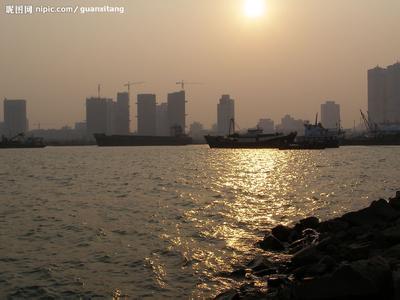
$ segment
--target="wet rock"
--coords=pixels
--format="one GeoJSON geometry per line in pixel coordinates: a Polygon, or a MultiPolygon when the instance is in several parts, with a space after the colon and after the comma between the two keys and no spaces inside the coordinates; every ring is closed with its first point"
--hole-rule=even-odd
{"type": "Polygon", "coordinates": [[[281,241],[280,241],[272,235],[271,234],[267,234],[261,242],[259,242],[259,245],[261,249],[268,251],[283,251],[285,248],[281,241]]]}
{"type": "Polygon", "coordinates": [[[331,232],[335,233],[346,230],[349,226],[349,223],[340,218],[335,218],[337,219],[328,220],[320,223],[319,227],[319,231],[324,232],[331,232]]]}
{"type": "Polygon", "coordinates": [[[400,259],[400,244],[398,244],[396,245],[391,247],[383,251],[382,256],[390,258],[400,259]]]}
{"type": "Polygon", "coordinates": [[[399,217],[399,212],[398,212],[393,208],[389,204],[386,200],[382,199],[378,200],[371,203],[370,208],[375,215],[387,221],[393,220],[399,217]]]}
{"type": "Polygon", "coordinates": [[[296,299],[302,300],[305,299],[309,300],[316,299],[390,299],[392,291],[391,288],[391,274],[389,266],[385,260],[379,257],[355,262],[349,265],[343,265],[331,275],[304,281],[298,284],[295,288],[296,299]]]}
{"type": "Polygon", "coordinates": [[[283,285],[287,284],[289,281],[288,276],[283,274],[276,274],[278,275],[270,276],[267,280],[268,287],[272,288],[276,288],[283,285]]]}
{"type": "Polygon", "coordinates": [[[240,298],[239,292],[234,289],[230,289],[232,290],[229,290],[220,294],[215,297],[215,300],[239,300],[240,298]]]}
{"type": "Polygon", "coordinates": [[[265,257],[261,255],[258,255],[246,265],[247,267],[248,268],[253,270],[254,271],[258,271],[271,268],[274,267],[274,263],[269,260],[265,257]]]}
{"type": "Polygon", "coordinates": [[[311,216],[313,217],[310,217],[300,220],[300,225],[305,229],[309,228],[313,229],[317,229],[320,223],[318,218],[311,216]]]}
{"type": "Polygon", "coordinates": [[[362,242],[358,243],[353,243],[347,246],[347,254],[348,260],[352,260],[350,261],[364,259],[368,258],[370,251],[371,247],[371,243],[369,242],[362,242]]]}
{"type": "Polygon", "coordinates": [[[320,253],[315,245],[311,245],[311,246],[306,247],[293,255],[291,262],[294,267],[298,266],[302,266],[308,264],[314,263],[318,261],[321,257],[321,253],[320,253]]]}
{"type": "Polygon", "coordinates": [[[386,229],[381,232],[381,233],[386,240],[391,243],[400,243],[400,223],[399,225],[393,226],[386,229]]]}
{"type": "Polygon", "coordinates": [[[262,277],[274,274],[278,273],[277,272],[277,270],[273,268],[267,268],[269,269],[264,269],[254,272],[254,275],[258,277],[262,277]]]}
{"type": "Polygon", "coordinates": [[[355,226],[359,226],[372,227],[383,223],[382,219],[380,218],[375,214],[373,212],[370,207],[368,207],[355,212],[351,212],[347,213],[342,216],[342,219],[351,225],[355,226]]]}
{"type": "Polygon", "coordinates": [[[294,270],[293,271],[293,275],[298,279],[300,279],[308,277],[314,277],[326,273],[328,269],[326,265],[319,263],[314,263],[316,264],[311,264],[303,266],[300,267],[294,270]]]}
{"type": "Polygon", "coordinates": [[[400,191],[397,191],[396,194],[397,195],[393,198],[389,199],[389,205],[396,210],[400,211],[400,191]]]}
{"type": "Polygon", "coordinates": [[[392,298],[396,300],[400,299],[400,270],[397,270],[392,272],[393,291],[394,297],[392,298]]]}
{"type": "Polygon", "coordinates": [[[230,273],[230,277],[240,278],[244,278],[245,277],[247,272],[246,271],[245,269],[241,268],[235,270],[230,273]]]}
{"type": "Polygon", "coordinates": [[[288,242],[293,230],[289,227],[282,225],[278,225],[271,230],[272,235],[278,239],[283,242],[288,242]]]}

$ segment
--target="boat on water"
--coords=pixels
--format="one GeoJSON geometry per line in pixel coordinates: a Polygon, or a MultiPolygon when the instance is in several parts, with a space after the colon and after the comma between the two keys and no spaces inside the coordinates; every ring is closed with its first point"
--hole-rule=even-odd
{"type": "Polygon", "coordinates": [[[152,136],[130,135],[114,135],[98,134],[94,134],[96,141],[97,145],[101,147],[124,146],[182,146],[192,144],[192,138],[186,135],[174,136],[152,136]]]}
{"type": "Polygon", "coordinates": [[[43,140],[43,138],[36,137],[30,136],[32,137],[26,137],[24,133],[20,133],[10,138],[5,137],[4,135],[1,137],[0,146],[1,149],[8,148],[42,148],[46,147],[46,145],[43,140]]]}
{"type": "Polygon", "coordinates": [[[393,146],[400,145],[400,124],[396,123],[388,123],[378,124],[370,120],[365,115],[361,110],[361,115],[367,130],[366,132],[360,135],[345,137],[341,140],[341,145],[347,146],[351,145],[358,146],[393,146]]]}
{"type": "Polygon", "coordinates": [[[258,128],[254,129],[249,129],[246,134],[235,133],[234,126],[234,121],[232,118],[229,132],[233,128],[233,133],[226,136],[218,136],[206,135],[205,138],[210,148],[279,148],[292,143],[298,133],[294,132],[287,134],[278,133],[270,134],[264,134],[262,129],[258,128]]]}
{"type": "Polygon", "coordinates": [[[297,136],[295,145],[299,148],[304,149],[314,149],[337,148],[340,146],[340,137],[342,133],[340,129],[328,129],[323,127],[321,123],[316,122],[315,124],[310,124],[308,123],[304,124],[305,128],[305,132],[304,136],[297,136]]]}

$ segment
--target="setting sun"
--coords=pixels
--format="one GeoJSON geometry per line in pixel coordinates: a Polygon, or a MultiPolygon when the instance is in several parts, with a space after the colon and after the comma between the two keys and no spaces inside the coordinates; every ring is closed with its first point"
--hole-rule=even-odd
{"type": "Polygon", "coordinates": [[[247,17],[251,18],[255,18],[260,17],[265,14],[266,6],[265,0],[245,0],[244,5],[244,12],[247,17]]]}

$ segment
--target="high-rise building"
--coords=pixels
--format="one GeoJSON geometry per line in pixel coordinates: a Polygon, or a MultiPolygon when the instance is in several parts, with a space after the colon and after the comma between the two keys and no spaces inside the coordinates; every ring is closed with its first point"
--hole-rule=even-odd
{"type": "Polygon", "coordinates": [[[126,135],[130,133],[130,113],[129,108],[130,110],[129,104],[130,100],[129,93],[127,92],[122,92],[117,94],[117,100],[115,108],[115,134],[126,135]]]}
{"type": "Polygon", "coordinates": [[[137,102],[138,126],[137,133],[138,135],[155,136],[156,134],[156,94],[139,94],[137,97],[137,102]]]}
{"type": "Polygon", "coordinates": [[[229,97],[231,96],[227,95],[222,95],[219,102],[217,106],[217,122],[218,134],[223,135],[229,134],[230,129],[231,119],[234,119],[235,117],[234,100],[229,97]]]}
{"type": "Polygon", "coordinates": [[[296,132],[297,132],[299,136],[304,134],[304,124],[308,121],[304,121],[301,119],[295,119],[291,116],[289,115],[285,115],[281,120],[281,124],[277,125],[277,131],[285,133],[296,132]]]}
{"type": "Polygon", "coordinates": [[[161,103],[156,106],[156,135],[159,136],[169,136],[170,134],[169,124],[168,117],[168,104],[166,103],[161,103]]]}
{"type": "Polygon", "coordinates": [[[260,119],[257,125],[260,129],[262,129],[264,133],[274,133],[275,129],[274,128],[274,121],[270,119],[260,119]]]}
{"type": "Polygon", "coordinates": [[[369,121],[377,124],[388,123],[400,123],[400,63],[395,64],[384,68],[378,67],[368,70],[368,113],[369,121]]]}
{"type": "Polygon", "coordinates": [[[26,100],[18,99],[13,100],[9,99],[4,99],[4,134],[9,137],[14,136],[20,133],[26,133],[28,130],[28,125],[26,104],[26,100]]]}
{"type": "Polygon", "coordinates": [[[86,119],[87,133],[91,138],[94,133],[114,134],[115,105],[111,98],[104,98],[92,97],[86,99],[86,119]]]}
{"type": "Polygon", "coordinates": [[[168,107],[168,122],[171,135],[174,135],[177,131],[182,130],[180,131],[185,132],[186,124],[186,110],[185,105],[186,107],[185,91],[179,91],[181,92],[176,92],[168,94],[168,101],[167,99],[168,107]]]}
{"type": "Polygon", "coordinates": [[[335,103],[334,101],[326,101],[326,103],[322,104],[321,105],[321,123],[323,127],[331,129],[335,128],[339,128],[340,124],[340,105],[335,103]]]}

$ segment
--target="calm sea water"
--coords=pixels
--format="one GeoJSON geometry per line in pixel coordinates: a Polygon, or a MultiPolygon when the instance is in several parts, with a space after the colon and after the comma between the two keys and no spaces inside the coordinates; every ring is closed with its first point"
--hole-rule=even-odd
{"type": "Polygon", "coordinates": [[[122,295],[121,299],[166,298],[209,298],[233,284],[229,279],[218,276],[218,272],[230,270],[257,253],[254,244],[268,229],[279,223],[289,223],[312,214],[324,219],[339,215],[346,211],[367,206],[370,201],[383,197],[391,197],[400,187],[400,147],[343,147],[339,149],[308,151],[248,150],[225,150],[209,149],[205,146],[153,147],[117,148],[78,147],[8,150],[0,151],[0,298],[63,298],[78,299],[101,298],[110,299],[122,295]]]}

